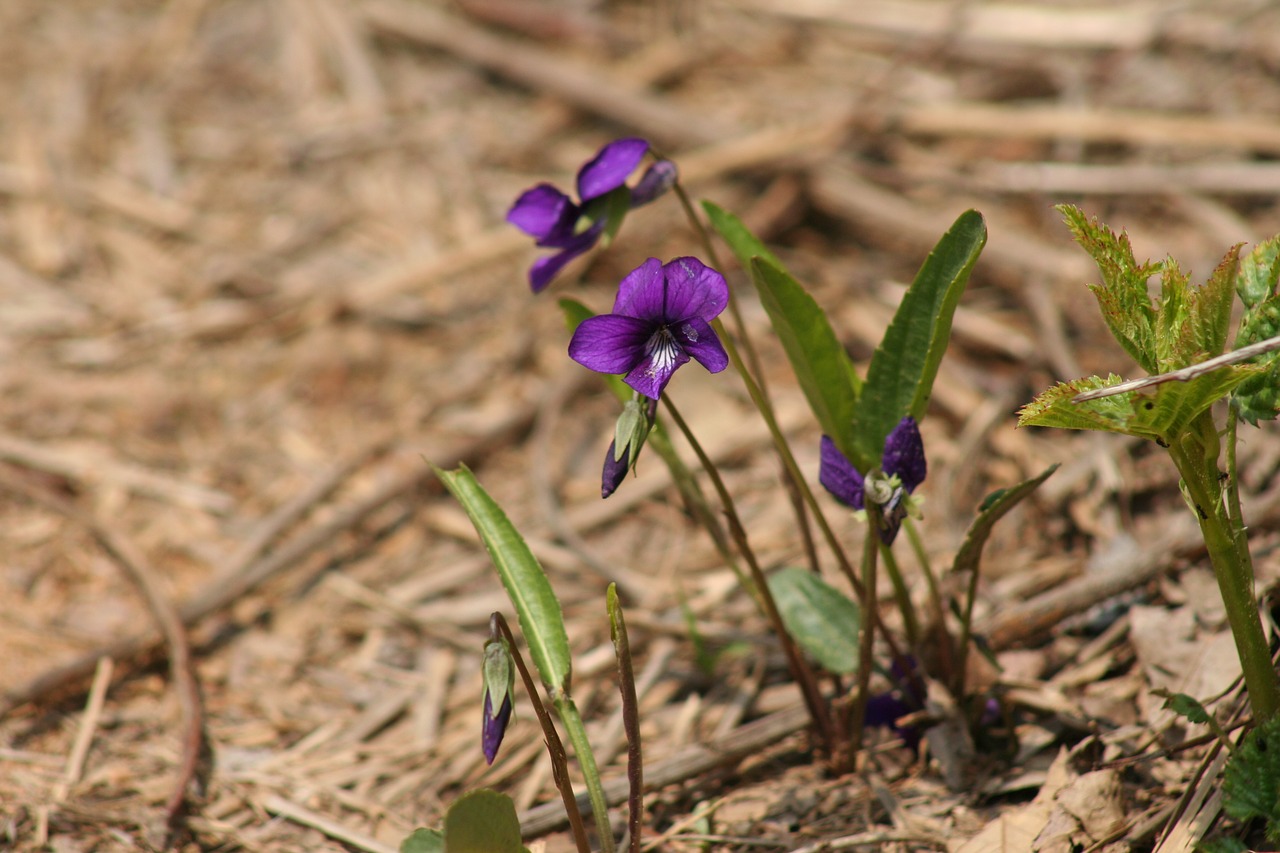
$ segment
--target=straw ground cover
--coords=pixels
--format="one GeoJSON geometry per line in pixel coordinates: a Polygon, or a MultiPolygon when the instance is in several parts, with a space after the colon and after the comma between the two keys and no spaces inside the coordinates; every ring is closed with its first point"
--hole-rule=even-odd
{"type": "MultiPolygon", "coordinates": [[[[1162,709],[1151,688],[1182,690],[1235,714],[1233,655],[1202,550],[1169,468],[1137,442],[1013,429],[1013,411],[1054,380],[1127,368],[1082,285],[1094,275],[1050,207],[1068,200],[1129,231],[1140,255],[1173,254],[1203,277],[1229,245],[1280,232],[1278,13],[1259,2],[1191,3],[1158,15],[1148,4],[720,2],[610,5],[323,0],[0,3],[0,377],[5,402],[0,430],[0,839],[17,848],[104,849],[388,850],[469,786],[510,791],[531,834],[567,849],[532,712],[520,706],[501,759],[488,769],[479,750],[480,652],[489,613],[505,601],[464,517],[440,492],[425,462],[472,465],[526,533],[562,596],[576,654],[576,695],[613,777],[625,754],[601,591],[616,579],[629,612],[649,767],[650,838],[667,849],[880,845],[886,849],[1024,849],[1048,825],[1083,847],[1187,849],[1215,816],[1216,754],[1162,709]],[[531,250],[501,216],[520,190],[550,175],[566,176],[607,139],[643,135],[678,160],[693,191],[739,212],[813,289],[858,362],[864,362],[923,255],[960,210],[980,208],[992,234],[960,311],[929,419],[926,548],[942,557],[955,551],[969,510],[989,490],[1066,463],[990,544],[977,625],[1001,663],[974,676],[999,681],[1016,710],[1017,750],[976,755],[961,738],[921,759],[876,740],[863,773],[829,780],[810,762],[798,697],[757,615],[682,512],[656,463],[607,503],[598,501],[598,464],[614,412],[594,378],[568,360],[558,313],[532,301],[523,279],[531,250]],[[715,666],[701,668],[680,603],[685,602],[715,666]]],[[[750,428],[742,393],[692,372],[676,380],[738,495],[756,545],[772,565],[796,561],[797,544],[763,431],[750,428]]],[[[1272,584],[1280,443],[1266,427],[1246,432],[1241,462],[1261,581],[1272,584]]],[[[631,240],[572,270],[604,301],[640,251],[678,255],[690,240],[668,210],[644,208],[626,224],[631,240]]],[[[817,436],[780,353],[765,353],[781,419],[817,473],[817,436]]],[[[767,323],[746,292],[747,322],[767,323]]]]}

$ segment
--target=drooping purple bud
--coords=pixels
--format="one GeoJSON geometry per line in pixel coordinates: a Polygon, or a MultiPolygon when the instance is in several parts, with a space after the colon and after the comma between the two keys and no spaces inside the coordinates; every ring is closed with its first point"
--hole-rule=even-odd
{"type": "Polygon", "coordinates": [[[504,697],[496,715],[493,713],[491,695],[487,689],[484,695],[482,734],[482,750],[489,766],[494,761],[505,734],[512,712],[512,707],[510,694],[504,697]]]}
{"type": "Polygon", "coordinates": [[[658,160],[647,169],[638,183],[631,191],[631,207],[635,208],[652,202],[670,190],[676,183],[678,179],[678,171],[675,163],[669,160],[658,160]]]}

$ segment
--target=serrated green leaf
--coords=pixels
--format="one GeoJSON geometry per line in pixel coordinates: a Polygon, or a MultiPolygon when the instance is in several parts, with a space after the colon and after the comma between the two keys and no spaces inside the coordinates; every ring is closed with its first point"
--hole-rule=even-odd
{"type": "Polygon", "coordinates": [[[860,612],[857,604],[812,572],[799,567],[788,567],[773,573],[768,579],[768,586],[775,600],[787,631],[800,646],[828,671],[839,674],[849,674],[857,671],[859,658],[858,640],[860,624],[860,612]]]}
{"type": "MultiPolygon", "coordinates": [[[[790,274],[767,258],[755,257],[750,262],[750,271],[764,307],[822,431],[828,435],[855,465],[866,471],[872,462],[870,457],[859,455],[853,441],[853,424],[860,386],[850,358],[835,334],[825,314],[816,302],[790,274]]],[[[878,461],[880,452],[877,447],[874,459],[878,461]]]]}
{"type": "Polygon", "coordinates": [[[1006,514],[1032,493],[1058,469],[1055,463],[1038,475],[1009,488],[999,490],[986,498],[982,503],[978,514],[970,526],[965,538],[953,562],[952,572],[977,571],[985,545],[995,524],[1006,514]]]}
{"type": "Polygon", "coordinates": [[[452,472],[434,468],[438,477],[467,513],[489,553],[515,610],[531,656],[552,698],[568,691],[571,674],[571,657],[560,605],[542,568],[519,533],[498,504],[490,497],[464,464],[452,472]]]}
{"type": "MultiPolygon", "coordinates": [[[[1236,277],[1236,290],[1246,307],[1252,308],[1275,294],[1280,277],[1280,234],[1259,244],[1247,255],[1242,259],[1236,277]]],[[[1236,347],[1243,345],[1237,341],[1236,347]]]]}
{"type": "Polygon", "coordinates": [[[1251,731],[1230,757],[1223,774],[1223,807],[1227,814],[1239,821],[1259,817],[1267,820],[1267,836],[1274,841],[1280,838],[1280,730],[1280,716],[1276,716],[1251,731]]]}
{"type": "MultiPolygon", "coordinates": [[[[1241,419],[1255,426],[1262,420],[1271,420],[1280,415],[1280,352],[1272,352],[1253,359],[1252,363],[1265,367],[1265,371],[1242,382],[1233,392],[1231,402],[1241,419]]],[[[1272,293],[1255,302],[1243,317],[1234,344],[1237,349],[1280,335],[1280,296],[1272,293]]],[[[1274,259],[1276,271],[1280,273],[1280,255],[1274,259]]],[[[1274,288],[1276,282],[1267,280],[1262,286],[1274,288]]],[[[1272,242],[1280,249],[1280,237],[1272,242]]]]}
{"type": "Polygon", "coordinates": [[[418,828],[401,842],[399,849],[400,853],[444,853],[444,837],[441,831],[425,828],[418,828]]]}
{"type": "Polygon", "coordinates": [[[949,341],[954,312],[987,238],[985,223],[979,212],[970,210],[960,215],[931,251],[902,300],[871,361],[855,418],[854,443],[864,459],[849,457],[860,471],[878,465],[886,436],[907,415],[921,421],[925,416],[935,377],[949,341]]]}
{"type": "Polygon", "coordinates": [[[1234,286],[1240,261],[1239,256],[1243,244],[1237,244],[1228,251],[1205,284],[1192,290],[1189,308],[1189,334],[1190,345],[1183,348],[1184,363],[1171,365],[1173,370],[1222,354],[1226,347],[1234,296],[1234,286]]]}
{"type": "Polygon", "coordinates": [[[1109,431],[1169,443],[1199,415],[1251,376],[1260,372],[1261,368],[1251,365],[1229,365],[1186,381],[1169,381],[1141,391],[1128,392],[1077,403],[1072,401],[1078,394],[1119,384],[1124,380],[1113,374],[1104,379],[1096,376],[1059,384],[1043,392],[1019,412],[1018,425],[1109,431]]]}
{"type": "Polygon", "coordinates": [[[783,269],[784,265],[766,245],[751,233],[744,223],[736,216],[711,202],[704,200],[702,206],[712,227],[721,237],[729,247],[744,270],[750,270],[752,259],[756,257],[763,258],[779,269],[783,269]]]}
{"type": "Polygon", "coordinates": [[[1104,320],[1115,338],[1143,369],[1151,374],[1160,373],[1155,325],[1156,311],[1147,290],[1147,279],[1162,269],[1162,263],[1137,264],[1129,239],[1123,231],[1116,234],[1072,205],[1056,206],[1077,241],[1094,260],[1102,276],[1102,284],[1088,285],[1098,301],[1104,320]]]}
{"type": "Polygon", "coordinates": [[[520,826],[514,804],[509,796],[487,789],[480,789],[466,793],[453,803],[446,814],[444,824],[444,853],[528,853],[521,841],[520,826]]]}

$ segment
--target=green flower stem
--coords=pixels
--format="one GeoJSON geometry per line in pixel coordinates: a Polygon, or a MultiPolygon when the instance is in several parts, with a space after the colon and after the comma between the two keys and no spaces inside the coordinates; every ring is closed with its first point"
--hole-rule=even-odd
{"type": "Polygon", "coordinates": [[[786,471],[818,525],[829,548],[835,556],[839,566],[857,595],[862,596],[861,584],[849,560],[835,535],[802,473],[771,409],[764,398],[762,390],[748,371],[732,340],[727,334],[718,317],[712,324],[720,338],[733,365],[742,378],[753,403],[761,413],[786,471]]]}
{"type": "MultiPolygon", "coordinates": [[[[1280,682],[1273,668],[1268,644],[1260,619],[1254,589],[1254,573],[1244,529],[1232,522],[1221,488],[1217,466],[1218,431],[1207,411],[1194,422],[1189,433],[1171,442],[1168,450],[1181,476],[1186,495],[1196,515],[1217,580],[1239,656],[1253,714],[1260,723],[1280,713],[1280,682]]],[[[1230,489],[1236,488],[1233,470],[1228,478],[1230,489]]]]}
{"type": "Polygon", "coordinates": [[[828,707],[818,687],[816,675],[806,661],[787,630],[767,584],[767,580],[749,543],[746,532],[737,513],[735,504],[717,469],[670,399],[669,395],[663,394],[662,401],[673,421],[689,443],[709,477],[720,499],[731,534],[748,567],[756,589],[757,599],[762,606],[766,617],[786,656],[791,674],[799,686],[812,720],[825,747],[834,755],[838,750],[828,707]]]}
{"type": "Polygon", "coordinates": [[[885,569],[893,587],[896,602],[903,619],[903,629],[906,636],[908,646],[914,653],[919,651],[921,635],[918,619],[911,599],[909,590],[890,546],[881,543],[880,552],[885,565],[885,569]]]}
{"type": "Polygon", "coordinates": [[[594,753],[587,737],[584,723],[572,698],[563,692],[554,697],[554,703],[569,739],[572,744],[587,787],[593,816],[599,834],[602,853],[614,853],[616,848],[608,812],[608,807],[594,753]]]}
{"type": "Polygon", "coordinates": [[[551,762],[553,780],[560,793],[579,853],[592,853],[580,809],[569,779],[566,752],[555,726],[542,700],[538,689],[525,663],[510,629],[503,615],[495,612],[491,617],[491,624],[496,625],[508,646],[543,732],[551,762]]]}
{"type": "Polygon", "coordinates": [[[852,712],[851,733],[851,754],[856,754],[860,750],[864,732],[867,702],[869,698],[869,680],[873,665],[874,638],[878,617],[876,596],[877,557],[880,551],[879,531],[881,520],[880,506],[871,501],[866,501],[867,523],[862,561],[862,574],[860,602],[863,622],[859,650],[859,665],[857,675],[857,685],[852,712]]]}

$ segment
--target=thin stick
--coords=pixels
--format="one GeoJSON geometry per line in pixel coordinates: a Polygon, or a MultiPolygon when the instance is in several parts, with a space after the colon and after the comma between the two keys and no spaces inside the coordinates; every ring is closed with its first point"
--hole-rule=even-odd
{"type": "Polygon", "coordinates": [[[1248,345],[1197,364],[1166,373],[1128,381],[1078,394],[1072,398],[1072,402],[1079,403],[1138,390],[1171,381],[1190,381],[1220,368],[1248,360],[1257,356],[1280,350],[1280,335],[1248,345]]]}
{"type": "Polygon", "coordinates": [[[51,801],[59,803],[66,799],[72,786],[80,780],[88,753],[104,706],[114,667],[111,658],[103,657],[99,661],[89,693],[84,714],[64,770],[63,777],[51,793],[51,801]]]}

